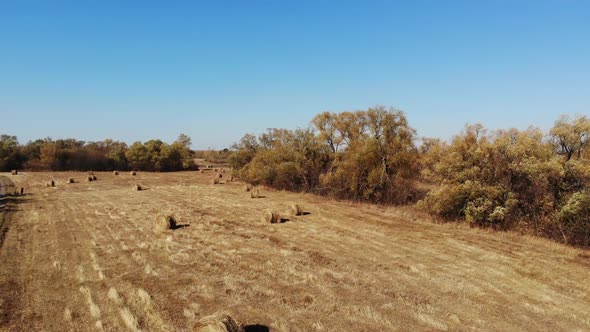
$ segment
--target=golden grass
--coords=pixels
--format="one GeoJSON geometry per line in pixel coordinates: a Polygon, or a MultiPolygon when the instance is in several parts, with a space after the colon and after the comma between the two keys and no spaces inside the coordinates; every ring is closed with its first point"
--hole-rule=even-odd
{"type": "Polygon", "coordinates": [[[189,331],[203,318],[217,312],[231,312],[234,319],[245,324],[262,324],[274,331],[438,331],[443,330],[542,331],[590,331],[590,285],[588,281],[590,253],[539,238],[474,229],[462,225],[433,223],[429,216],[414,209],[334,201],[311,195],[274,191],[265,199],[252,200],[236,185],[210,187],[211,174],[183,173],[142,173],[142,177],[151,187],[140,195],[128,195],[135,178],[104,176],[94,186],[63,186],[49,192],[44,188],[48,178],[82,177],[75,173],[29,173],[12,178],[16,187],[24,187],[32,194],[25,199],[17,198],[18,208],[6,208],[0,215],[10,226],[0,250],[0,331],[87,331],[101,329],[108,331],[189,331]],[[293,221],[272,225],[260,221],[262,210],[281,211],[296,201],[307,213],[293,221]],[[154,232],[154,216],[169,210],[187,226],[168,232],[154,232]]]}

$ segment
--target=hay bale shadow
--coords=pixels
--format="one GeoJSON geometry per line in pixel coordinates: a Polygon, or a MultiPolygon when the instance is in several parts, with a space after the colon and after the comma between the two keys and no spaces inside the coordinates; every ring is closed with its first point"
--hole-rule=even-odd
{"type": "Polygon", "coordinates": [[[279,218],[278,223],[285,223],[291,221],[290,219],[286,218],[279,218]]]}
{"type": "Polygon", "coordinates": [[[171,230],[182,229],[180,228],[190,227],[190,224],[174,224],[171,228],[171,230]]]}
{"type": "Polygon", "coordinates": [[[246,332],[269,332],[270,330],[268,326],[259,324],[253,324],[251,325],[244,325],[243,327],[243,331],[246,332]]]}

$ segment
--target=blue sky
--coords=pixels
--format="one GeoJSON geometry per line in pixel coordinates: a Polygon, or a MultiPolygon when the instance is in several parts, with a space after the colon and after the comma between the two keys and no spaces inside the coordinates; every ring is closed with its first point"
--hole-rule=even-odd
{"type": "Polygon", "coordinates": [[[316,113],[362,109],[379,104],[404,110],[420,136],[449,138],[469,123],[480,122],[491,128],[539,126],[548,129],[560,114],[590,114],[590,1],[495,0],[447,1],[111,1],[46,1],[0,1],[0,133],[16,134],[21,142],[40,137],[74,137],[84,140],[111,138],[130,142],[158,137],[171,142],[181,131],[193,137],[193,148],[224,148],[248,132],[260,132],[270,127],[306,127],[316,113]]]}

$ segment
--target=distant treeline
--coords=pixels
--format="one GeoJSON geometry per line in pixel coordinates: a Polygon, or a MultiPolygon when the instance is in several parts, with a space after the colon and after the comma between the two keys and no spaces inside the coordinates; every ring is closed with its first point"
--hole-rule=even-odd
{"type": "Polygon", "coordinates": [[[572,118],[565,116],[556,121],[554,127],[546,133],[537,128],[488,131],[481,125],[469,125],[449,142],[425,138],[418,145],[415,131],[409,125],[403,112],[376,106],[365,111],[319,114],[312,121],[311,128],[294,130],[272,129],[258,136],[247,134],[233,147],[230,161],[237,175],[248,182],[267,185],[279,189],[313,192],[338,198],[389,204],[416,203],[418,207],[449,221],[465,220],[475,226],[506,230],[515,230],[551,238],[568,244],[590,247],[590,151],[587,147],[590,136],[590,120],[582,115],[572,118]],[[434,188],[427,192],[417,188],[434,188]]]}
{"type": "Polygon", "coordinates": [[[0,135],[0,171],[8,171],[14,169],[65,171],[73,170],[80,171],[106,171],[115,169],[124,170],[133,169],[147,171],[175,171],[191,169],[195,167],[193,160],[193,154],[190,148],[191,138],[182,133],[174,143],[169,144],[156,139],[142,143],[136,142],[129,146],[125,143],[108,139],[98,142],[86,142],[73,139],[41,139],[30,142],[24,145],[19,144],[16,136],[0,135]]]}

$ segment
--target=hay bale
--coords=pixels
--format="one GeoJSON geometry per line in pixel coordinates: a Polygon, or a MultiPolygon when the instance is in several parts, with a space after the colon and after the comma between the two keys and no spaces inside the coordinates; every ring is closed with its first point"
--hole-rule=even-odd
{"type": "Polygon", "coordinates": [[[200,173],[203,174],[206,172],[204,170],[200,170],[200,173]]]}
{"type": "Polygon", "coordinates": [[[136,176],[136,171],[131,171],[130,174],[132,176],[136,176]]]}
{"type": "Polygon", "coordinates": [[[74,178],[67,178],[69,179],[65,182],[68,184],[71,184],[75,183],[75,182],[74,178]]]}
{"type": "Polygon", "coordinates": [[[223,167],[221,170],[221,173],[225,173],[226,171],[223,167]]]}
{"type": "Polygon", "coordinates": [[[220,184],[220,181],[218,177],[214,177],[212,180],[212,184],[217,185],[215,184],[220,184]]]}
{"type": "Polygon", "coordinates": [[[258,189],[254,189],[256,190],[252,190],[250,191],[251,197],[252,198],[260,198],[260,193],[258,189]]]}
{"type": "Polygon", "coordinates": [[[224,176],[223,175],[219,173],[218,172],[215,176],[220,179],[224,176]]]}
{"type": "Polygon", "coordinates": [[[266,210],[265,211],[263,217],[263,221],[267,223],[272,223],[270,224],[278,223],[280,220],[280,216],[279,214],[268,209],[266,210]]]}
{"type": "Polygon", "coordinates": [[[20,189],[20,194],[21,196],[24,195],[24,189],[22,186],[20,189]]]}
{"type": "Polygon", "coordinates": [[[18,170],[12,170],[11,173],[13,175],[18,175],[18,170]]]}
{"type": "Polygon", "coordinates": [[[297,216],[301,216],[303,214],[303,210],[301,208],[298,204],[292,204],[290,207],[290,208],[292,215],[297,216]]]}
{"type": "Polygon", "coordinates": [[[232,176],[230,176],[229,181],[229,182],[233,182],[234,181],[234,177],[232,176]]]}
{"type": "Polygon", "coordinates": [[[92,176],[88,176],[87,179],[88,182],[92,182],[93,181],[93,177],[92,176]]]}
{"type": "Polygon", "coordinates": [[[137,184],[132,188],[136,191],[142,191],[143,189],[141,185],[142,184],[137,184]]]}
{"type": "Polygon", "coordinates": [[[98,180],[97,179],[96,175],[93,174],[92,176],[93,180],[94,181],[98,180]]]}
{"type": "Polygon", "coordinates": [[[55,187],[55,183],[54,180],[51,180],[50,182],[45,185],[48,187],[55,187]]]}
{"type": "Polygon", "coordinates": [[[119,172],[116,170],[114,170],[113,173],[115,175],[119,175],[119,172]]]}
{"type": "Polygon", "coordinates": [[[198,332],[242,332],[243,330],[233,318],[229,315],[225,313],[218,313],[201,319],[194,324],[193,331],[198,332]]]}
{"type": "Polygon", "coordinates": [[[251,186],[250,185],[246,185],[244,188],[245,193],[246,192],[250,192],[251,190],[251,186]]]}
{"type": "Polygon", "coordinates": [[[156,223],[156,227],[155,225],[156,230],[160,231],[164,231],[168,230],[173,229],[176,227],[176,223],[175,219],[171,216],[167,215],[159,215],[157,218],[156,223]]]}

